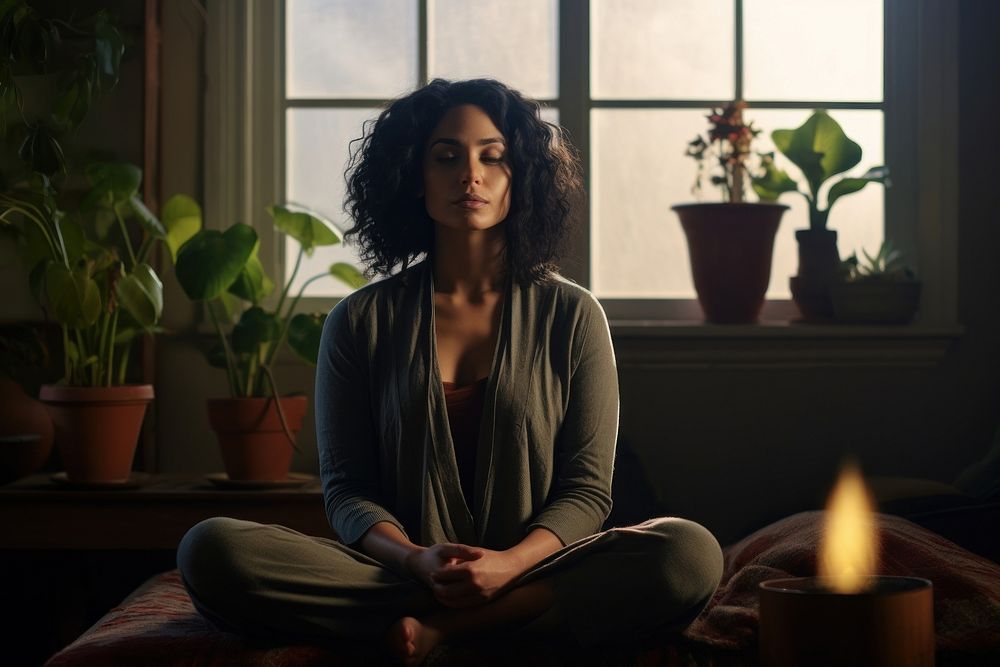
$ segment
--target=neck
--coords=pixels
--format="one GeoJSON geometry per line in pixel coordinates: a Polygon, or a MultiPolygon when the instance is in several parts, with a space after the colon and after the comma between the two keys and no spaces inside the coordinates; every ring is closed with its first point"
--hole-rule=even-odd
{"type": "Polygon", "coordinates": [[[505,238],[502,224],[483,230],[457,230],[436,223],[433,272],[435,292],[461,296],[474,297],[485,293],[503,291],[507,271],[503,257],[505,238]]]}

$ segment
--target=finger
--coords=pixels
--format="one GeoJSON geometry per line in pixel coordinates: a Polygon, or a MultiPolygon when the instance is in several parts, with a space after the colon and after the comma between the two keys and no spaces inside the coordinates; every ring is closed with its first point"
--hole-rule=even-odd
{"type": "Polygon", "coordinates": [[[455,557],[465,560],[479,559],[484,553],[482,550],[460,544],[441,544],[440,547],[439,555],[450,558],[455,557]]]}

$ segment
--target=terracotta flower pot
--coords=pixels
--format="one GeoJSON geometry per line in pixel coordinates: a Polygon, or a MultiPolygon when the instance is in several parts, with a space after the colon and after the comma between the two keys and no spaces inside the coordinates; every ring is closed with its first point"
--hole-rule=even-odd
{"type": "MultiPolygon", "coordinates": [[[[217,435],[226,472],[231,480],[275,481],[287,479],[294,450],[284,432],[276,407],[276,402],[271,398],[227,398],[208,400],[208,413],[210,422],[217,435]]],[[[299,432],[309,401],[306,396],[281,397],[280,402],[290,431],[293,437],[299,432]]]]}
{"type": "Polygon", "coordinates": [[[678,214],[687,239],[693,279],[699,300],[708,322],[724,324],[752,323],[757,321],[769,283],[775,235],[783,214],[789,207],[782,204],[760,202],[756,203],[705,203],[676,205],[671,208],[678,214]]]}
{"type": "Polygon", "coordinates": [[[80,483],[108,483],[127,481],[130,475],[138,438],[147,407],[154,397],[153,387],[147,384],[104,387],[79,387],[56,385],[46,385],[41,388],[40,397],[47,407],[55,427],[55,437],[69,481],[80,483]]]}
{"type": "Polygon", "coordinates": [[[7,379],[0,379],[0,471],[0,484],[10,482],[33,473],[42,468],[50,456],[53,444],[54,432],[52,421],[44,405],[26,394],[17,382],[7,379]]]}

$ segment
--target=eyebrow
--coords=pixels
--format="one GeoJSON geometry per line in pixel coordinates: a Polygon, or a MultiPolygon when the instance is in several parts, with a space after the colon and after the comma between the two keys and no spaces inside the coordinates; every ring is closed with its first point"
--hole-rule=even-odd
{"type": "MultiPolygon", "coordinates": [[[[477,140],[477,145],[483,146],[495,143],[506,145],[504,139],[501,137],[488,137],[477,140]]],[[[431,143],[430,147],[440,143],[449,145],[458,146],[463,145],[458,140],[451,138],[439,138],[431,143]]]]}

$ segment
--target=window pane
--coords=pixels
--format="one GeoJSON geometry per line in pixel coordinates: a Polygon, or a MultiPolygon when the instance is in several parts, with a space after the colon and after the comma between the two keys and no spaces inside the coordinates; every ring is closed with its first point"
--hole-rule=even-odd
{"type": "MultiPolygon", "coordinates": [[[[345,187],[343,175],[348,159],[349,141],[362,136],[362,122],[377,117],[378,109],[290,109],[287,114],[286,173],[286,195],[288,200],[310,208],[329,217],[342,232],[351,226],[350,220],[342,210],[345,187]]],[[[354,247],[342,245],[317,248],[312,257],[305,256],[292,290],[296,292],[308,277],[325,272],[332,263],[339,261],[348,262],[360,267],[354,247]]],[[[343,296],[351,291],[344,285],[333,278],[314,282],[305,290],[308,296],[343,296]]],[[[292,272],[299,247],[295,241],[287,241],[286,246],[286,272],[292,272]]]]}
{"type": "Polygon", "coordinates": [[[695,298],[686,245],[677,216],[669,207],[673,204],[695,200],[690,190],[696,176],[696,163],[684,154],[687,143],[706,127],[705,111],[684,109],[644,110],[594,109],[591,113],[591,211],[591,287],[597,296],[616,298],[695,298]]]}
{"type": "Polygon", "coordinates": [[[840,0],[834,4],[826,0],[744,0],[745,97],[749,99],[772,100],[881,101],[883,97],[883,0],[840,0]]]}
{"type": "Polygon", "coordinates": [[[391,98],[415,87],[417,82],[417,0],[286,0],[286,89],[288,98],[360,97],[391,98]]]}
{"type": "MultiPolygon", "coordinates": [[[[838,247],[841,257],[847,257],[855,250],[861,258],[861,247],[874,254],[884,238],[884,187],[878,184],[870,184],[860,191],[843,197],[835,203],[828,220],[828,228],[838,232],[838,247]]],[[[794,230],[808,227],[808,207],[804,198],[793,194],[784,194],[778,201],[792,207],[784,214],[776,239],[771,282],[768,298],[790,298],[787,278],[797,272],[797,246],[794,236],[794,230]]],[[[830,114],[842,127],[846,135],[862,147],[862,161],[847,174],[860,177],[868,168],[884,164],[884,151],[883,112],[876,110],[834,110],[830,114]]],[[[812,112],[804,110],[751,109],[745,111],[745,117],[763,130],[754,143],[755,150],[766,153],[775,150],[769,134],[776,129],[793,129],[803,124],[812,112]]],[[[776,157],[776,164],[798,182],[801,189],[808,189],[804,178],[797,168],[779,153],[776,157]]],[[[825,208],[827,191],[832,184],[840,180],[841,176],[833,176],[820,191],[820,202],[825,208]]]]}
{"type": "Polygon", "coordinates": [[[591,86],[593,99],[731,99],[734,95],[734,4],[732,0],[591,0],[591,86]]]}
{"type": "MultiPolygon", "coordinates": [[[[600,298],[695,298],[686,241],[671,205],[696,200],[690,190],[696,174],[695,162],[683,154],[686,143],[707,129],[704,110],[593,110],[592,115],[592,256],[592,288],[600,298]]],[[[827,224],[838,233],[838,244],[842,257],[862,247],[876,250],[884,237],[884,192],[880,185],[870,185],[859,192],[838,200],[827,224]]],[[[788,278],[797,272],[797,248],[793,231],[808,226],[808,213],[803,197],[786,193],[779,201],[790,205],[777,232],[768,299],[790,299],[788,278]]],[[[834,115],[847,134],[864,148],[862,163],[850,173],[856,175],[883,162],[882,111],[835,111],[834,115]]],[[[749,110],[745,116],[763,130],[754,148],[762,152],[774,150],[769,134],[773,129],[799,127],[811,112],[799,110],[749,110]]],[[[721,192],[705,181],[702,201],[720,201],[721,192]]],[[[805,186],[799,171],[779,154],[777,163],[805,186]]],[[[826,187],[820,196],[825,203],[826,187]]]]}
{"type": "Polygon", "coordinates": [[[428,0],[428,23],[429,31],[428,70],[431,78],[462,79],[482,77],[495,78],[532,97],[552,99],[558,95],[557,24],[558,0],[505,0],[501,3],[490,0],[428,0]]]}

